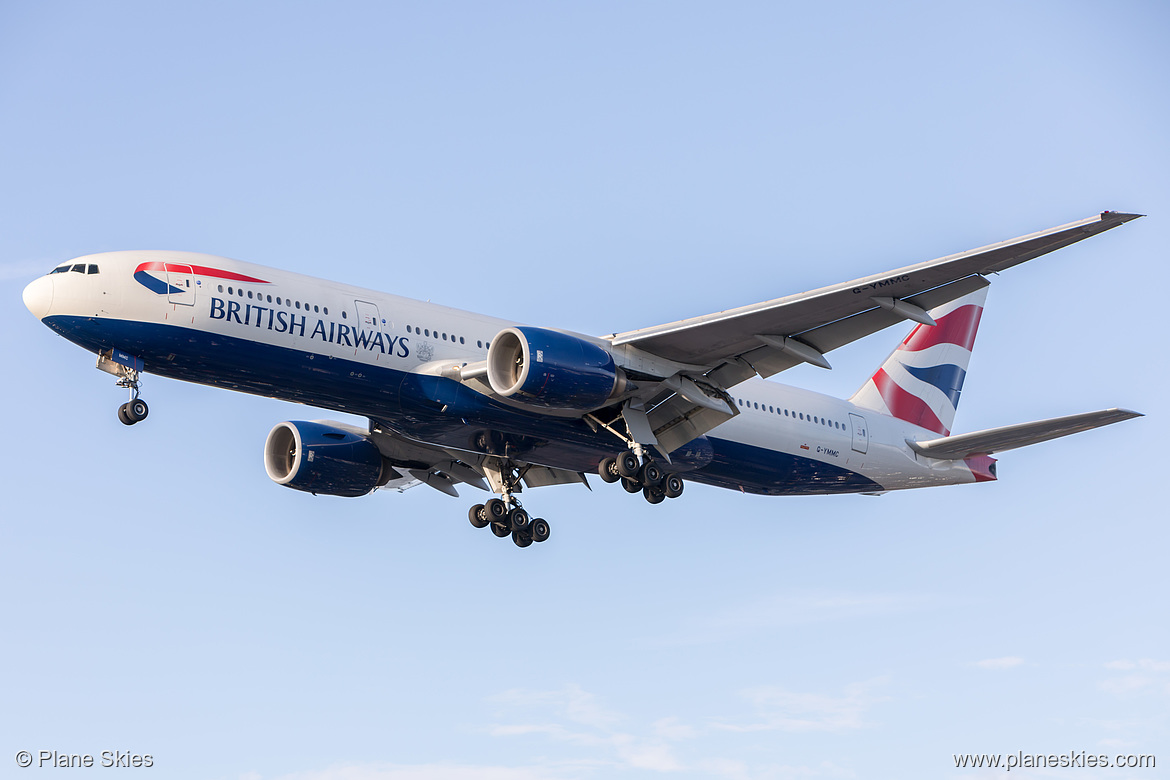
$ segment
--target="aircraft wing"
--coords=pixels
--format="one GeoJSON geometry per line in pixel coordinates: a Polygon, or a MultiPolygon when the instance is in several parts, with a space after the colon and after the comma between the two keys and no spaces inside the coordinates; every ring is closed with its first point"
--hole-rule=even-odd
{"type": "Polygon", "coordinates": [[[987,455],[1046,441],[1141,416],[1138,412],[1116,408],[1002,427],[919,442],[907,441],[908,445],[917,453],[927,457],[945,460],[956,460],[975,455],[987,455]]]}
{"type": "Polygon", "coordinates": [[[730,310],[608,336],[615,346],[628,345],[673,361],[702,367],[705,379],[725,389],[756,374],[766,377],[805,361],[829,368],[824,353],[907,319],[922,321],[926,310],[963,296],[989,283],[982,276],[995,273],[1072,244],[1142,216],[1107,211],[1096,216],[1007,241],[827,287],[730,310]]]}

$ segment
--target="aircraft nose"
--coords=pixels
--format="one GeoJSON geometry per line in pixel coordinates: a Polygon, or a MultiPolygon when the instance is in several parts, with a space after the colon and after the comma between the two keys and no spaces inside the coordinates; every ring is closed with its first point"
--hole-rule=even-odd
{"type": "Polygon", "coordinates": [[[25,287],[22,297],[25,305],[31,313],[39,319],[43,319],[50,313],[53,297],[53,280],[51,276],[43,276],[36,279],[25,287]]]}

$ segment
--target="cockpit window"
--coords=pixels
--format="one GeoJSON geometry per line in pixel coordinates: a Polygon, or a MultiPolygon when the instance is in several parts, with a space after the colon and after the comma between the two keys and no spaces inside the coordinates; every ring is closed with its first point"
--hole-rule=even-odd
{"type": "Polygon", "coordinates": [[[62,273],[70,271],[72,266],[68,264],[59,266],[49,273],[54,274],[62,273]]]}
{"type": "Polygon", "coordinates": [[[85,264],[74,264],[71,270],[74,272],[85,273],[85,264]]]}
{"type": "Polygon", "coordinates": [[[98,265],[94,264],[89,264],[87,267],[87,274],[92,275],[99,273],[99,269],[98,265]]]}

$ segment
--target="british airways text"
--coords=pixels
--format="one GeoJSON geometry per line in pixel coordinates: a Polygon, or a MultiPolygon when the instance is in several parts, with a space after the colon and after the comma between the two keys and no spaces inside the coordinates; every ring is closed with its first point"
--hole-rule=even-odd
{"type": "Polygon", "coordinates": [[[333,344],[375,351],[404,358],[410,355],[408,338],[383,334],[380,330],[367,330],[328,320],[316,318],[311,330],[309,317],[284,310],[212,297],[209,317],[213,320],[218,319],[281,333],[289,333],[333,344]]]}

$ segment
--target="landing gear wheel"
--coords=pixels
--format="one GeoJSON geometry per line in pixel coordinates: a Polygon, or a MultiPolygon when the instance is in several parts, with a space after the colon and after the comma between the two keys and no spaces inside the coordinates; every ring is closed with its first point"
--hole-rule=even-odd
{"type": "Polygon", "coordinates": [[[485,510],[485,506],[481,504],[476,504],[469,511],[469,519],[472,525],[476,528],[484,528],[490,523],[485,510]]]}
{"type": "Polygon", "coordinates": [[[509,527],[504,524],[494,522],[490,524],[491,531],[496,537],[501,538],[507,537],[512,533],[509,527]]]}
{"type": "Polygon", "coordinates": [[[530,531],[532,541],[540,543],[547,540],[550,535],[550,527],[548,522],[542,518],[538,518],[532,521],[530,531]]]}
{"type": "Polygon", "coordinates": [[[526,511],[520,507],[516,507],[511,512],[509,516],[509,521],[511,530],[517,533],[526,531],[531,521],[530,517],[526,511]]]}
{"type": "Polygon", "coordinates": [[[604,482],[609,483],[615,482],[622,477],[618,472],[615,458],[606,458],[601,461],[598,468],[599,475],[604,482]]]}
{"type": "Polygon", "coordinates": [[[127,426],[135,424],[136,421],[129,416],[128,411],[129,403],[125,403],[119,406],[117,414],[120,421],[127,426]]]}
{"type": "Polygon", "coordinates": [[[636,480],[632,479],[622,478],[621,483],[626,492],[631,493],[636,493],[642,490],[641,484],[636,480]]]}
{"type": "Polygon", "coordinates": [[[149,412],[149,408],[145,401],[138,399],[134,399],[127,404],[127,416],[137,422],[146,418],[149,412]]]}
{"type": "Polygon", "coordinates": [[[643,491],[645,499],[651,504],[658,504],[665,500],[666,497],[664,492],[658,488],[650,487],[646,487],[643,491]]]}
{"type": "Polygon", "coordinates": [[[647,461],[643,466],[641,470],[640,480],[643,485],[649,487],[657,487],[661,482],[663,478],[663,473],[660,467],[652,461],[647,461]]]}
{"type": "Polygon", "coordinates": [[[523,548],[530,546],[533,542],[533,538],[531,534],[526,531],[514,531],[512,534],[512,538],[516,546],[523,548]]]}
{"type": "Polygon", "coordinates": [[[679,497],[683,493],[684,482],[677,474],[668,474],[661,487],[666,497],[671,499],[679,497]]]}
{"type": "Polygon", "coordinates": [[[616,468],[619,474],[623,477],[631,479],[636,479],[641,465],[638,457],[632,450],[627,450],[618,455],[616,468]]]}
{"type": "Polygon", "coordinates": [[[502,523],[505,519],[508,513],[508,508],[504,501],[494,498],[487,501],[484,506],[487,518],[491,523],[502,523]]]}

